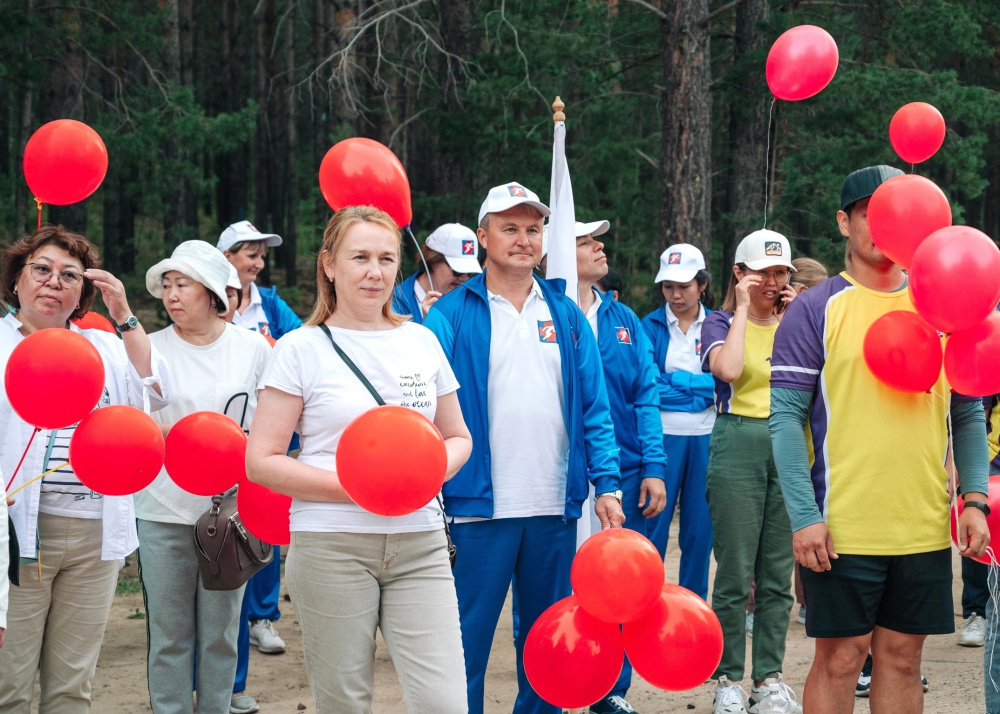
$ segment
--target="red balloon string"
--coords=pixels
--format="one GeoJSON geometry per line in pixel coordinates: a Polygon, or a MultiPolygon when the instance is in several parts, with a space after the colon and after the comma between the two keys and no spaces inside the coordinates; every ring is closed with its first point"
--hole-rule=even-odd
{"type": "Polygon", "coordinates": [[[41,230],[42,220],[42,208],[43,202],[36,197],[35,199],[37,210],[37,230],[41,230]]]}
{"type": "Polygon", "coordinates": [[[22,455],[12,475],[5,488],[5,492],[9,491],[12,484],[23,462],[36,434],[41,430],[36,427],[33,431],[22,455]]]}

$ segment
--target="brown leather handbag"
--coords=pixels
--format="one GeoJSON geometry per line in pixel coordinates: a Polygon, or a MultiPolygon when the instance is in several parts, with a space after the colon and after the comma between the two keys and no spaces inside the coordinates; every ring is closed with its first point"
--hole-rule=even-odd
{"type": "Polygon", "coordinates": [[[206,590],[235,590],[245,584],[251,576],[269,564],[274,556],[272,546],[259,540],[246,529],[237,512],[235,496],[212,496],[213,506],[199,518],[194,527],[194,541],[199,562],[202,584],[206,590]]]}

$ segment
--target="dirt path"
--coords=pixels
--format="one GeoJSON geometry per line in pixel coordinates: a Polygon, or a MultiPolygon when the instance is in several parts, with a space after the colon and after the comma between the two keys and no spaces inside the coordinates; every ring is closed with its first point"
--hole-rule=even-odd
{"type": "MultiPolygon", "coordinates": [[[[146,644],[145,622],[140,617],[143,605],[141,594],[125,592],[116,597],[94,684],[94,714],[133,714],[150,710],[145,682],[146,644]]],[[[924,653],[923,672],[931,684],[924,701],[927,714],[973,714],[984,711],[981,648],[963,648],[956,645],[957,635],[929,637],[924,653]]],[[[262,714],[290,714],[315,710],[304,667],[301,637],[290,601],[280,603],[283,616],[276,627],[288,646],[286,654],[278,656],[262,655],[254,649],[251,654],[249,692],[257,698],[262,714]]],[[[495,638],[486,687],[486,713],[493,714],[510,713],[516,693],[516,678],[508,601],[495,638]]],[[[676,712],[710,713],[713,685],[707,684],[685,693],[666,693],[636,679],[628,698],[640,714],[676,712]]],[[[788,629],[785,681],[800,694],[813,654],[813,642],[805,637],[803,626],[792,622],[788,629]]],[[[393,667],[381,639],[377,653],[375,712],[381,714],[405,712],[393,667]]],[[[954,558],[956,607],[961,600],[960,566],[957,554],[954,558]]],[[[675,551],[667,559],[668,580],[676,582],[678,564],[675,551]]],[[[855,713],[869,712],[867,700],[857,699],[855,713]]],[[[135,576],[131,566],[122,573],[123,582],[135,576]]],[[[962,628],[960,607],[956,616],[956,628],[962,628]]]]}

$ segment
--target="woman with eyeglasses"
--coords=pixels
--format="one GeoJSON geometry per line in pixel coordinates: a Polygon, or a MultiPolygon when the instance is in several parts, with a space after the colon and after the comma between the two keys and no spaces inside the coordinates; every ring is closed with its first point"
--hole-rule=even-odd
{"type": "Polygon", "coordinates": [[[420,250],[417,271],[395,288],[393,299],[393,310],[400,315],[410,315],[415,324],[421,324],[431,306],[441,297],[459,286],[473,276],[482,272],[478,259],[478,240],[475,232],[463,225],[451,223],[442,225],[432,232],[420,250]]]}
{"type": "Polygon", "coordinates": [[[714,376],[718,416],[710,439],[707,488],[717,566],[711,605],[721,623],[724,637],[723,656],[714,676],[718,679],[713,714],[746,714],[747,710],[801,712],[792,690],[781,681],[787,627],[793,600],[790,591],[793,563],[790,524],[782,496],[772,452],[768,423],[770,408],[770,360],[774,336],[784,310],[797,294],[789,282],[793,267],[788,239],[774,231],[760,230],[745,237],[738,246],[723,308],[708,315],[702,327],[702,369],[714,376]],[[753,579],[756,583],[756,607],[753,628],[752,684],[749,699],[739,683],[744,677],[746,643],[745,608],[753,579]]]}
{"type": "MultiPolygon", "coordinates": [[[[82,485],[68,463],[16,494],[10,512],[20,552],[19,587],[11,588],[4,646],[0,650],[0,711],[27,713],[31,707],[36,672],[40,683],[39,712],[87,712],[90,708],[92,683],[122,561],[138,544],[132,496],[103,496],[82,485]]],[[[167,367],[129,307],[122,282],[100,267],[99,253],[87,239],[60,226],[48,226],[18,241],[4,251],[0,285],[8,311],[0,322],[0,369],[4,369],[12,351],[24,338],[42,329],[71,329],[90,341],[101,355],[105,370],[105,386],[97,408],[124,403],[147,411],[162,409],[170,399],[167,367]],[[69,321],[86,313],[99,291],[121,338],[98,329],[81,329],[69,321]]],[[[68,449],[75,427],[37,432],[17,415],[3,392],[0,396],[0,466],[8,492],[68,460],[68,449]]]]}
{"type": "MultiPolygon", "coordinates": [[[[235,709],[232,687],[237,669],[237,640],[244,587],[234,590],[207,590],[201,580],[193,532],[194,523],[212,506],[211,497],[192,494],[178,487],[164,469],[148,487],[135,496],[139,541],[139,566],[147,619],[147,680],[152,714],[192,714],[192,676],[194,672],[198,711],[203,714],[227,714],[235,709]]],[[[173,323],[149,337],[175,373],[184,377],[177,384],[172,403],[154,416],[166,436],[177,421],[195,412],[212,411],[228,415],[246,431],[250,429],[257,402],[257,387],[272,350],[262,335],[223,321],[231,306],[227,292],[231,266],[221,252],[205,241],[195,240],[180,243],[170,257],[150,267],[146,274],[146,290],[161,300],[173,323]]],[[[246,709],[257,711],[256,703],[246,709]]]]}

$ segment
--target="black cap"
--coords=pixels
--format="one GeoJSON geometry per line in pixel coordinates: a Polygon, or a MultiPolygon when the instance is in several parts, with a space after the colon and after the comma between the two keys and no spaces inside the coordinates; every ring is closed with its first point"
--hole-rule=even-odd
{"type": "Polygon", "coordinates": [[[857,170],[848,175],[841,187],[841,206],[842,210],[861,199],[870,197],[881,184],[887,180],[896,176],[903,175],[903,171],[887,165],[876,165],[857,170]]]}

